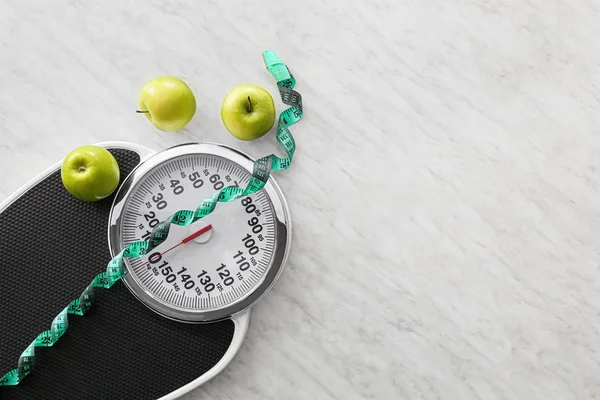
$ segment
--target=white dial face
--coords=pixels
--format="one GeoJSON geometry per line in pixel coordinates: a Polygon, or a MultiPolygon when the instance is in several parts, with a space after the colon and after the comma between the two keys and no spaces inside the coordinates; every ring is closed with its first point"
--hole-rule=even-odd
{"type": "MultiPolygon", "coordinates": [[[[275,248],[276,228],[273,206],[265,191],[261,190],[255,194],[227,203],[219,203],[212,213],[191,225],[184,227],[172,224],[167,239],[143,258],[125,259],[131,274],[144,291],[167,306],[184,310],[209,310],[223,307],[236,302],[245,297],[259,283],[271,264],[275,248]],[[189,236],[200,231],[204,233],[188,241],[189,236]]],[[[169,160],[152,169],[137,183],[124,206],[121,234],[123,248],[133,242],[147,239],[153,227],[179,210],[195,210],[202,200],[223,187],[234,185],[244,188],[252,175],[232,161],[215,155],[191,154],[169,160]]]]}

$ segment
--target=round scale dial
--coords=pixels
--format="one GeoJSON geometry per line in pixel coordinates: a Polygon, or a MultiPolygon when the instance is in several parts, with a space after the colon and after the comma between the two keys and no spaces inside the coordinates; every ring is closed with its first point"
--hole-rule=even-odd
{"type": "MultiPolygon", "coordinates": [[[[171,225],[167,239],[143,257],[125,260],[129,271],[124,280],[132,292],[152,309],[168,317],[191,322],[204,322],[225,318],[250,306],[274,282],[285,260],[289,236],[287,207],[277,186],[271,177],[265,188],[255,193],[227,203],[218,203],[213,212],[188,226],[171,225]]],[[[202,200],[227,186],[246,187],[251,177],[252,161],[237,151],[223,146],[207,144],[190,144],[168,149],[147,160],[130,175],[117,195],[111,218],[110,239],[113,254],[131,243],[149,238],[152,228],[180,210],[195,210],[202,200]]]]}

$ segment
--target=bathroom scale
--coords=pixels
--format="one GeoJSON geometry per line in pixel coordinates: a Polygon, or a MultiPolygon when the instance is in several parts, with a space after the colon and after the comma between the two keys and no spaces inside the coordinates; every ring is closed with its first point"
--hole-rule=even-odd
{"type": "MultiPolygon", "coordinates": [[[[97,289],[93,307],[83,316],[69,315],[69,329],[53,347],[35,348],[36,366],[19,385],[0,387],[0,399],[175,399],[213,378],[231,362],[241,347],[249,326],[251,308],[268,292],[280,275],[287,259],[291,237],[290,213],[282,192],[273,178],[269,177],[264,189],[230,203],[219,203],[212,213],[188,226],[172,226],[165,242],[142,257],[126,259],[127,275],[109,289],[97,289]]],[[[179,210],[194,210],[202,199],[229,185],[245,187],[251,178],[253,159],[230,147],[213,143],[188,143],[157,151],[135,143],[107,142],[99,144],[114,155],[120,167],[120,187],[109,197],[97,202],[82,202],[68,193],[61,182],[59,161],[13,194],[0,205],[0,224],[3,242],[0,248],[0,377],[17,366],[21,353],[39,333],[48,329],[55,316],[72,300],[77,298],[95,276],[105,270],[107,263],[130,243],[145,240],[156,225],[179,210]]]]}

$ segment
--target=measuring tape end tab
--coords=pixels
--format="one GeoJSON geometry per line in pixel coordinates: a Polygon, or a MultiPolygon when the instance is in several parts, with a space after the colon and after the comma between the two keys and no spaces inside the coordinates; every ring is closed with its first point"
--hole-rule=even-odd
{"type": "Polygon", "coordinates": [[[263,51],[263,60],[267,69],[273,76],[278,82],[294,80],[288,68],[279,58],[274,51],[270,50],[263,51]]]}
{"type": "Polygon", "coordinates": [[[284,64],[273,50],[266,50],[264,51],[263,52],[263,60],[267,68],[279,64],[284,64]]]}

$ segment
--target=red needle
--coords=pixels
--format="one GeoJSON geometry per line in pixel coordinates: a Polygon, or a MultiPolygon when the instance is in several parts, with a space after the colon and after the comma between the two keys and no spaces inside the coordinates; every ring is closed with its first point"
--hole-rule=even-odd
{"type": "MultiPolygon", "coordinates": [[[[167,253],[183,244],[185,244],[192,240],[209,231],[212,229],[212,225],[208,223],[208,225],[186,237],[179,243],[166,250],[159,254],[162,256],[167,253]]],[[[146,265],[151,262],[149,259],[148,261],[138,266],[138,268],[146,265]]]]}

